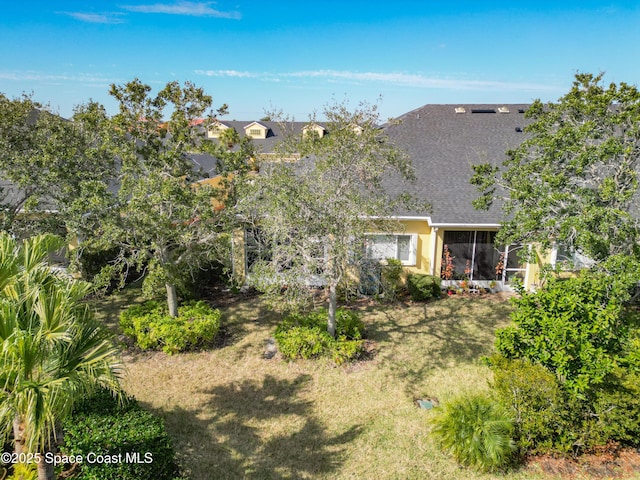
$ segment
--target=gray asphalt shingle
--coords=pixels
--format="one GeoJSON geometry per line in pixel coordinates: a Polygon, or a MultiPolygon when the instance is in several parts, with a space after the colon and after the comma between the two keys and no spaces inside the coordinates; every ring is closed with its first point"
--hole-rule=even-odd
{"type": "Polygon", "coordinates": [[[519,145],[525,138],[522,129],[527,123],[523,111],[529,106],[525,104],[502,104],[498,105],[480,104],[445,104],[441,105],[426,105],[398,117],[399,124],[391,124],[385,127],[391,141],[408,153],[412,160],[417,179],[414,186],[393,178],[388,180],[387,187],[392,195],[408,191],[415,194],[419,199],[430,202],[432,206],[432,212],[398,212],[399,215],[429,215],[434,223],[475,224],[498,224],[503,217],[497,205],[488,211],[476,211],[471,203],[478,195],[476,188],[468,183],[473,173],[470,165],[488,162],[499,166],[506,157],[506,151],[519,145]],[[465,113],[456,113],[457,108],[463,108],[465,113]],[[500,108],[506,109],[509,113],[499,113],[500,108]]]}

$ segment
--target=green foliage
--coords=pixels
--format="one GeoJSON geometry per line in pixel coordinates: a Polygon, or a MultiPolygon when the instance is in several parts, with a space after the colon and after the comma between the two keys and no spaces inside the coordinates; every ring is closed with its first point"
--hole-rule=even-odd
{"type": "Polygon", "coordinates": [[[20,238],[38,233],[60,233],[60,226],[66,221],[69,207],[78,197],[84,183],[95,181],[105,183],[111,178],[114,157],[110,155],[109,136],[102,135],[107,116],[103,106],[92,102],[76,107],[72,121],[67,120],[52,112],[49,106],[34,101],[31,95],[24,94],[20,97],[11,99],[0,93],[0,176],[3,181],[0,190],[0,230],[12,233],[20,238]],[[51,208],[59,211],[62,215],[50,215],[51,208]]]}
{"type": "Polygon", "coordinates": [[[142,292],[144,297],[148,299],[155,299],[160,298],[166,295],[166,284],[168,280],[174,283],[178,294],[181,299],[186,299],[193,300],[202,299],[206,292],[206,287],[214,284],[227,281],[226,268],[221,262],[200,260],[196,265],[185,266],[174,273],[170,277],[167,273],[167,268],[161,268],[156,261],[152,260],[147,267],[147,273],[142,283],[142,292]]]}
{"type": "Polygon", "coordinates": [[[279,350],[285,359],[296,359],[298,358],[308,359],[324,355],[329,350],[333,339],[329,334],[324,326],[296,326],[285,329],[277,328],[275,336],[279,350]]]}
{"type": "Polygon", "coordinates": [[[332,359],[336,365],[342,365],[358,358],[361,354],[363,350],[363,340],[359,339],[358,340],[350,339],[344,336],[339,336],[335,339],[332,338],[330,345],[330,354],[332,359]]]}
{"type": "MultiPolygon", "coordinates": [[[[363,258],[361,246],[365,244],[365,235],[374,227],[379,231],[392,231],[399,224],[390,217],[399,208],[413,208],[406,195],[392,196],[384,189],[383,180],[391,174],[410,181],[414,177],[409,157],[392,144],[379,128],[380,122],[376,106],[362,105],[350,112],[347,104],[333,104],[324,109],[322,126],[328,131],[324,136],[306,134],[302,131],[292,131],[290,122],[281,121],[285,134],[274,156],[285,161],[273,162],[249,183],[238,205],[241,214],[259,226],[271,243],[271,259],[258,271],[251,272],[256,287],[272,295],[289,297],[279,302],[289,305],[297,304],[290,297],[309,295],[309,282],[319,278],[328,291],[332,308],[337,306],[337,288],[340,282],[356,271],[363,258]],[[379,219],[371,222],[363,221],[366,217],[379,219]],[[291,158],[300,158],[299,162],[291,163],[291,158]]],[[[334,334],[335,319],[326,317],[329,333],[334,334]]],[[[309,127],[319,122],[311,119],[309,127]]]]}
{"type": "MultiPolygon", "coordinates": [[[[578,436],[575,427],[570,426],[571,417],[567,402],[567,397],[554,374],[545,368],[525,360],[508,360],[503,357],[496,356],[490,359],[494,375],[491,387],[497,399],[511,414],[515,424],[514,438],[521,451],[533,454],[554,451],[568,452],[572,450],[578,436]]],[[[574,419],[578,424],[580,415],[574,419]]]]}
{"type": "MultiPolygon", "coordinates": [[[[165,285],[169,280],[167,269],[163,268],[159,262],[155,259],[152,259],[147,266],[147,272],[142,284],[142,293],[145,298],[152,299],[162,296],[166,289],[165,285]]],[[[177,284],[179,280],[175,277],[170,280],[175,284],[177,284]]]]}
{"type": "Polygon", "coordinates": [[[304,315],[300,314],[293,314],[285,318],[277,328],[274,336],[277,342],[279,350],[285,359],[306,359],[329,355],[338,365],[357,358],[362,351],[365,327],[357,313],[349,310],[339,309],[336,314],[336,339],[328,333],[326,326],[328,311],[324,309],[319,309],[304,315]]]}
{"type": "MultiPolygon", "coordinates": [[[[151,87],[136,79],[123,85],[111,85],[110,93],[119,104],[119,111],[108,122],[119,162],[118,189],[114,192],[106,183],[92,182],[83,185],[81,197],[74,205],[73,213],[74,229],[85,237],[84,242],[94,248],[107,249],[117,246],[123,252],[118,257],[119,262],[140,271],[149,268],[145,291],[149,296],[155,296],[163,282],[171,316],[175,316],[177,308],[177,289],[192,271],[215,260],[225,261],[229,253],[228,225],[237,221],[230,209],[214,208],[215,202],[233,204],[234,182],[241,180],[253,151],[249,143],[243,143],[240,149],[231,152],[206,138],[206,129],[215,120],[211,112],[212,98],[190,82],[170,82],[155,95],[151,95],[151,87]],[[215,187],[205,182],[206,173],[195,168],[192,154],[209,152],[219,160],[219,172],[230,177],[215,187]]],[[[127,268],[113,268],[114,274],[124,272],[127,268]]],[[[224,106],[217,113],[224,113],[224,106]]]]}
{"type": "Polygon", "coordinates": [[[77,248],[77,256],[72,259],[76,264],[75,266],[85,280],[93,282],[96,276],[98,276],[103,268],[108,265],[113,263],[119,252],[118,248],[102,249],[82,248],[81,251],[77,248]]]}
{"type": "Polygon", "coordinates": [[[118,392],[123,367],[117,350],[112,341],[113,335],[95,319],[85,301],[92,287],[85,282],[75,281],[53,270],[46,262],[48,254],[59,247],[63,240],[50,236],[38,236],[18,243],[5,233],[0,238],[0,386],[0,437],[6,441],[11,435],[15,421],[20,425],[22,433],[13,435],[14,442],[21,441],[24,451],[44,454],[52,449],[57,424],[69,416],[76,403],[99,386],[118,392]]]}
{"type": "Polygon", "coordinates": [[[532,122],[524,128],[527,136],[518,147],[508,152],[501,168],[491,164],[475,165],[471,183],[475,184],[482,196],[473,203],[477,208],[488,209],[495,200],[500,200],[506,219],[496,239],[499,244],[537,243],[548,249],[554,241],[576,250],[599,262],[614,254],[640,258],[640,227],[634,212],[640,167],[640,154],[636,146],[640,137],[640,93],[636,87],[625,83],[604,85],[603,75],[578,73],[569,92],[554,103],[533,102],[524,115],[532,122]]]}
{"type": "Polygon", "coordinates": [[[124,334],[134,339],[141,349],[162,349],[167,355],[197,348],[211,342],[219,331],[221,315],[218,309],[213,309],[203,301],[189,302],[179,307],[177,317],[169,316],[165,305],[155,301],[148,301],[141,305],[132,306],[122,312],[120,316],[120,325],[124,334]]]}
{"type": "Polygon", "coordinates": [[[132,337],[136,336],[135,320],[144,317],[158,313],[162,314],[164,311],[164,305],[160,302],[151,300],[142,304],[134,305],[127,308],[120,313],[120,325],[125,335],[132,337]]]}
{"type": "Polygon", "coordinates": [[[8,477],[7,476],[7,480],[38,480],[37,464],[34,462],[26,464],[22,463],[18,463],[13,465],[13,474],[8,477]]]}
{"type": "Polygon", "coordinates": [[[423,274],[410,273],[407,278],[407,286],[412,299],[415,301],[427,301],[427,300],[440,298],[441,292],[441,279],[435,276],[423,274]]]}
{"type": "Polygon", "coordinates": [[[455,457],[458,462],[482,471],[492,471],[506,466],[510,462],[515,451],[515,445],[512,439],[513,429],[513,422],[511,418],[497,402],[481,394],[471,394],[453,400],[446,404],[433,420],[434,427],[432,432],[440,446],[455,457]]]}
{"type": "Polygon", "coordinates": [[[85,462],[80,465],[78,480],[138,480],[144,478],[162,480],[170,480],[178,477],[178,471],[173,448],[162,419],[141,408],[132,396],[127,398],[120,404],[108,391],[100,390],[77,408],[71,418],[63,426],[65,440],[63,453],[67,455],[81,455],[84,459],[91,452],[97,455],[122,456],[136,452],[140,453],[142,463],[128,462],[123,461],[114,463],[100,462],[91,463],[85,462]],[[148,458],[153,461],[145,463],[148,458]]]}
{"type": "Polygon", "coordinates": [[[395,258],[386,258],[386,265],[382,265],[381,279],[382,289],[385,295],[385,300],[395,300],[404,288],[403,282],[404,270],[401,261],[395,258]]]}
{"type": "Polygon", "coordinates": [[[514,324],[496,332],[496,350],[507,358],[523,358],[544,366],[554,373],[567,389],[578,395],[583,395],[592,387],[602,383],[624,353],[628,336],[630,319],[628,311],[621,302],[616,292],[611,290],[611,283],[608,276],[597,272],[584,272],[578,277],[564,280],[550,278],[542,289],[534,293],[523,292],[520,298],[514,299],[515,309],[511,316],[514,324]]]}
{"type": "Polygon", "coordinates": [[[598,444],[602,445],[611,439],[623,444],[636,446],[640,445],[640,374],[617,369],[610,382],[596,392],[592,405],[598,428],[596,432],[589,432],[589,437],[599,440],[598,444]]]}
{"type": "Polygon", "coordinates": [[[575,454],[613,441],[628,445],[638,445],[640,431],[640,388],[637,374],[629,374],[618,368],[603,384],[592,390],[588,398],[581,399],[563,389],[554,374],[545,368],[525,360],[508,360],[500,356],[491,358],[494,379],[491,385],[496,398],[512,413],[515,423],[514,437],[521,452],[529,454],[538,454],[554,452],[575,454]]]}

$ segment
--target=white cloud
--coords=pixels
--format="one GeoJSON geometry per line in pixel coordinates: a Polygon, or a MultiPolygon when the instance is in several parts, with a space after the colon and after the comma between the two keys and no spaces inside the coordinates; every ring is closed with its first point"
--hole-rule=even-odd
{"type": "Polygon", "coordinates": [[[56,75],[52,74],[47,74],[35,71],[21,71],[7,72],[0,71],[0,79],[14,81],[24,81],[45,82],[49,83],[54,82],[75,82],[87,84],[104,84],[117,83],[118,80],[95,74],[79,74],[75,75],[61,74],[56,75]]]}
{"type": "Polygon", "coordinates": [[[247,78],[256,78],[263,77],[268,74],[261,74],[257,73],[247,72],[232,70],[195,70],[195,74],[202,75],[212,77],[224,77],[247,78]]]}
{"type": "Polygon", "coordinates": [[[66,15],[81,21],[90,23],[111,24],[119,24],[124,22],[120,17],[121,13],[95,13],[73,12],[56,12],[59,14],[66,15]]]}
{"type": "Polygon", "coordinates": [[[180,1],[172,4],[166,3],[161,3],[142,5],[125,5],[120,7],[130,12],[141,13],[155,13],[192,16],[211,17],[234,19],[241,19],[240,13],[235,11],[224,12],[211,7],[215,2],[200,2],[180,1]]]}
{"type": "Polygon", "coordinates": [[[332,83],[339,82],[380,83],[389,85],[419,88],[459,90],[516,90],[539,91],[553,91],[557,87],[549,85],[525,82],[508,82],[493,80],[478,80],[458,78],[441,78],[417,74],[376,72],[360,72],[333,70],[312,70],[277,73],[240,71],[232,70],[196,70],[195,74],[216,77],[253,78],[268,81],[277,81],[289,78],[290,79],[324,79],[332,83]]]}

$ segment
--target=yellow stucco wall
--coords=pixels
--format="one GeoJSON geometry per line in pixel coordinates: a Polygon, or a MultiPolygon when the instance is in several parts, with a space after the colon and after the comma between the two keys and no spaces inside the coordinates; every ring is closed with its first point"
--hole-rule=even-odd
{"type": "Polygon", "coordinates": [[[404,227],[403,234],[417,234],[416,262],[415,266],[407,266],[406,271],[413,273],[429,274],[431,266],[431,255],[430,251],[431,245],[431,234],[432,230],[429,226],[426,220],[403,220],[401,222],[404,227]]]}

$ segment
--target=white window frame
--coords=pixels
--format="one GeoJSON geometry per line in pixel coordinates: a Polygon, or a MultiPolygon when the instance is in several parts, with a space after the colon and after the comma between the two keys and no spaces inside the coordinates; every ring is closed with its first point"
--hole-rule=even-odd
{"type": "Polygon", "coordinates": [[[562,270],[567,271],[578,271],[587,268],[591,268],[595,263],[592,259],[574,250],[570,251],[571,258],[565,257],[568,259],[559,259],[558,257],[560,249],[560,244],[554,243],[552,247],[550,262],[553,268],[558,268],[558,262],[567,262],[562,266],[562,270]]]}
{"type": "MultiPolygon", "coordinates": [[[[395,237],[395,258],[401,261],[403,266],[415,266],[417,262],[417,248],[418,234],[414,233],[367,233],[365,237],[367,256],[370,254],[370,249],[369,242],[376,237],[395,237]],[[398,242],[399,237],[410,237],[409,250],[409,259],[404,261],[399,259],[398,242]]],[[[381,258],[376,258],[384,264],[385,259],[381,258]]],[[[375,258],[374,256],[369,258],[375,258]]]]}
{"type": "Polygon", "coordinates": [[[502,280],[504,284],[511,283],[509,279],[512,276],[508,275],[513,273],[516,278],[518,273],[522,274],[522,279],[526,282],[527,269],[527,265],[522,266],[521,267],[519,263],[517,267],[508,267],[508,260],[510,252],[514,250],[518,250],[524,248],[530,249],[529,245],[524,246],[520,244],[511,244],[504,247],[503,253],[504,255],[503,259],[504,264],[503,265],[502,280]]]}

